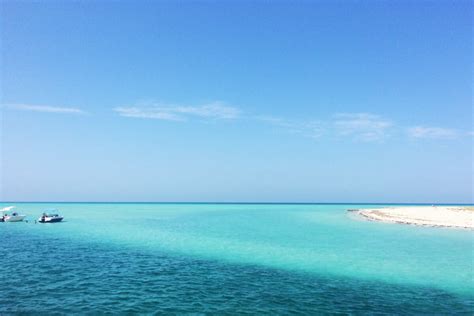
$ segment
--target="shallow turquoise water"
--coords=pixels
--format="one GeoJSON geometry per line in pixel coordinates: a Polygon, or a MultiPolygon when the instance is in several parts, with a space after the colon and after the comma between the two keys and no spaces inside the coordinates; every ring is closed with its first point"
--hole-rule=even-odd
{"type": "Polygon", "coordinates": [[[0,277],[0,312],[103,312],[234,313],[341,312],[356,313],[369,311],[387,313],[472,313],[474,308],[473,233],[467,230],[447,229],[398,225],[366,221],[345,210],[367,206],[361,205],[222,204],[159,204],[15,203],[21,212],[31,215],[29,223],[0,223],[0,238],[4,252],[0,277]],[[63,224],[34,224],[34,218],[48,207],[57,207],[66,218],[63,224]]]}

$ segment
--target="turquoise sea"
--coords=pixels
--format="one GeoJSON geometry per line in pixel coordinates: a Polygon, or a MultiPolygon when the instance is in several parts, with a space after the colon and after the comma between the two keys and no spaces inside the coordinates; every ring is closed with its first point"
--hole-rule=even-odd
{"type": "Polygon", "coordinates": [[[1,203],[0,208],[15,204],[21,213],[29,215],[27,223],[0,223],[1,260],[0,277],[0,313],[146,313],[169,314],[322,314],[326,313],[359,314],[369,313],[392,314],[474,314],[474,233],[468,230],[411,226],[367,221],[346,210],[374,205],[315,204],[194,204],[152,203],[1,203]],[[56,224],[35,224],[34,220],[47,208],[58,208],[66,221],[56,224]]]}

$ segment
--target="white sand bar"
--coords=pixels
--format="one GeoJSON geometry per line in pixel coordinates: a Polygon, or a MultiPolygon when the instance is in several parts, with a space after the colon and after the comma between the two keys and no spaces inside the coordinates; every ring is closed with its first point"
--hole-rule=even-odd
{"type": "Polygon", "coordinates": [[[414,206],[412,207],[392,207],[372,209],[364,209],[356,210],[359,214],[371,220],[407,224],[434,226],[444,227],[467,228],[474,229],[474,207],[452,206],[414,206]]]}

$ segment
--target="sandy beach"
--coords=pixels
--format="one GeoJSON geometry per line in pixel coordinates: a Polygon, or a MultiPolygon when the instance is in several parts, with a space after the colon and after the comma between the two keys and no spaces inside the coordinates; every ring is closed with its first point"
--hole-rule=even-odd
{"type": "Polygon", "coordinates": [[[368,219],[372,220],[395,223],[419,225],[444,227],[463,228],[474,229],[474,207],[454,206],[414,206],[412,207],[392,207],[372,209],[366,209],[354,210],[359,214],[368,219]]]}

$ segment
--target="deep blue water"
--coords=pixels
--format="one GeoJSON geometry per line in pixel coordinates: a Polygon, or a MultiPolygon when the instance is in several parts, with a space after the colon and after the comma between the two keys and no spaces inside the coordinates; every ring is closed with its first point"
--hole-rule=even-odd
{"type": "MultiPolygon", "coordinates": [[[[147,205],[59,205],[67,221],[59,224],[0,223],[0,239],[3,244],[0,275],[0,313],[101,313],[228,314],[350,313],[355,314],[472,314],[474,310],[472,258],[472,233],[464,230],[439,229],[368,222],[350,217],[343,206],[247,205],[243,206],[147,205]]],[[[21,209],[35,214],[46,206],[37,204],[17,204],[21,209]]]]}

